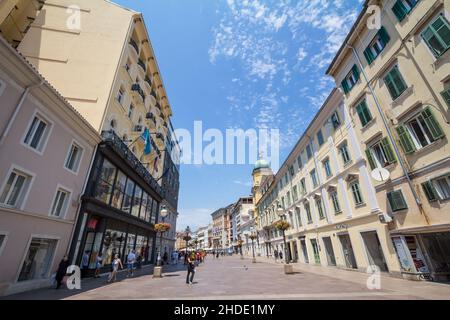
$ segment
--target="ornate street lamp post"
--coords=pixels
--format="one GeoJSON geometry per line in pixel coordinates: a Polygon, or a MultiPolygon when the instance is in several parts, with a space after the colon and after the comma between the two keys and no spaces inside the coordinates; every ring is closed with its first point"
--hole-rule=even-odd
{"type": "Polygon", "coordinates": [[[163,233],[168,231],[171,227],[170,223],[165,223],[164,221],[166,216],[168,215],[168,211],[165,206],[161,207],[160,215],[162,218],[163,223],[159,223],[155,224],[154,228],[157,233],[159,233],[160,237],[160,244],[158,252],[157,261],[157,265],[154,269],[153,277],[162,277],[161,257],[162,243],[163,233]]]}
{"type": "Polygon", "coordinates": [[[186,241],[185,256],[184,260],[184,264],[188,263],[187,262],[188,247],[188,243],[190,239],[191,241],[190,233],[191,231],[188,225],[185,230],[185,235],[183,239],[184,240],[186,241]]]}
{"type": "Polygon", "coordinates": [[[284,219],[285,217],[284,209],[279,205],[277,209],[277,213],[280,218],[281,219],[277,222],[275,224],[276,229],[281,230],[283,235],[284,248],[285,260],[286,263],[284,269],[286,274],[293,273],[293,269],[291,265],[289,265],[289,262],[288,253],[285,235],[285,232],[290,226],[289,222],[284,219]]]}
{"type": "Polygon", "coordinates": [[[249,236],[250,240],[251,238],[252,244],[252,252],[253,256],[252,263],[256,263],[256,260],[254,246],[254,241],[257,237],[257,233],[256,235],[254,228],[251,228],[251,232],[249,236]]]}

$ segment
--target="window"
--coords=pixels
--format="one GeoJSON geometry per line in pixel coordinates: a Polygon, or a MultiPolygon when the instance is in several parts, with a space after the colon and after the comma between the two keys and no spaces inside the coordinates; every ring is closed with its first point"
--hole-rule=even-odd
{"type": "Polygon", "coordinates": [[[369,164],[372,170],[376,168],[382,168],[386,167],[391,164],[397,162],[392,148],[388,138],[387,137],[382,139],[376,143],[366,150],[366,154],[368,159],[369,164]]]}
{"type": "Polygon", "coordinates": [[[324,138],[323,135],[322,130],[319,130],[317,134],[317,138],[319,146],[322,146],[324,142],[324,138]]]}
{"type": "Polygon", "coordinates": [[[129,108],[128,114],[128,118],[132,120],[133,115],[134,111],[134,106],[131,104],[129,108]]]}
{"type": "Polygon", "coordinates": [[[284,196],[282,197],[281,198],[282,208],[286,208],[285,204],[285,200],[284,196]]]}
{"type": "Polygon", "coordinates": [[[301,158],[301,153],[297,158],[297,162],[299,170],[303,167],[302,159],[301,158]]]}
{"type": "Polygon", "coordinates": [[[297,186],[293,186],[292,194],[293,196],[293,200],[295,203],[298,199],[298,190],[297,186]]]}
{"type": "Polygon", "coordinates": [[[450,109],[450,88],[448,88],[442,92],[441,93],[441,94],[445,101],[449,109],[450,109]]]}
{"type": "Polygon", "coordinates": [[[109,204],[116,174],[116,167],[109,162],[108,160],[104,159],[102,166],[99,170],[99,177],[96,184],[94,197],[99,200],[107,204],[109,204]]]}
{"type": "Polygon", "coordinates": [[[311,180],[312,180],[313,186],[315,189],[318,185],[318,183],[316,171],[314,168],[310,173],[311,180]]]}
{"type": "Polygon", "coordinates": [[[374,38],[364,52],[364,55],[369,65],[375,60],[384,49],[390,40],[390,37],[385,28],[382,26],[375,37],[374,38]]]}
{"type": "Polygon", "coordinates": [[[43,279],[48,278],[57,242],[56,240],[51,239],[35,238],[33,237],[27,252],[19,275],[18,282],[37,279],[43,279]]]}
{"type": "MultiPolygon", "coordinates": [[[[139,217],[140,211],[141,202],[142,196],[142,189],[137,185],[136,185],[133,199],[132,203],[132,207],[131,214],[136,217],[139,217]]],[[[141,218],[143,218],[142,216],[141,218]]]]}
{"type": "Polygon", "coordinates": [[[397,18],[400,22],[404,20],[405,17],[409,14],[419,1],[420,0],[397,0],[395,4],[392,9],[393,13],[395,14],[397,18]]]}
{"type": "Polygon", "coordinates": [[[350,187],[351,189],[355,205],[357,206],[363,204],[363,201],[361,193],[360,188],[359,182],[356,181],[356,182],[351,183],[350,187]]]}
{"type": "Polygon", "coordinates": [[[366,100],[363,100],[361,103],[356,106],[356,110],[361,123],[362,127],[364,127],[373,119],[370,111],[367,105],[366,100]]]}
{"type": "Polygon", "coordinates": [[[396,128],[400,141],[402,147],[406,154],[412,153],[416,150],[423,148],[444,137],[444,132],[431,111],[430,107],[426,107],[423,111],[402,125],[401,125],[396,128]]]}
{"type": "Polygon", "coordinates": [[[446,200],[450,199],[450,176],[448,175],[429,181],[422,184],[427,199],[431,202],[439,200],[446,200]]]}
{"type": "Polygon", "coordinates": [[[407,86],[401,74],[397,65],[396,64],[389,72],[385,77],[384,80],[385,83],[393,100],[396,100],[407,88],[407,86]]]}
{"type": "Polygon", "coordinates": [[[439,57],[443,55],[450,47],[450,26],[447,20],[444,16],[440,15],[437,19],[428,26],[422,34],[422,36],[428,46],[432,51],[435,57],[439,57]]]}
{"type": "Polygon", "coordinates": [[[332,115],[330,120],[333,126],[334,130],[336,130],[341,124],[339,116],[337,112],[337,111],[332,114],[334,115],[332,115]]]}
{"type": "Polygon", "coordinates": [[[350,154],[349,153],[347,144],[346,143],[339,147],[339,151],[341,155],[343,162],[344,166],[348,164],[351,160],[350,154]]]}
{"type": "Polygon", "coordinates": [[[1,195],[0,199],[0,203],[6,206],[14,208],[19,208],[22,204],[32,178],[28,175],[19,171],[19,170],[14,169],[10,174],[1,195]]]}
{"type": "Polygon", "coordinates": [[[70,194],[69,192],[61,188],[58,188],[56,195],[54,199],[53,204],[51,210],[51,215],[57,217],[64,217],[68,206],[68,202],[70,194]]]}
{"type": "Polygon", "coordinates": [[[392,211],[394,212],[402,210],[407,209],[407,205],[402,193],[400,189],[396,191],[392,191],[387,193],[387,197],[392,211]]]}
{"type": "Polygon", "coordinates": [[[287,204],[289,208],[291,205],[291,196],[289,191],[288,191],[286,196],[287,200],[287,204]]]}
{"type": "Polygon", "coordinates": [[[317,210],[319,215],[319,219],[322,220],[325,218],[323,210],[322,202],[323,201],[319,198],[315,200],[317,210]]]}
{"type": "Polygon", "coordinates": [[[335,214],[338,214],[342,212],[341,208],[340,207],[337,191],[335,191],[330,194],[330,196],[332,201],[335,214]]]}
{"type": "Polygon", "coordinates": [[[45,140],[49,130],[49,126],[48,123],[38,116],[35,116],[28,130],[24,140],[24,144],[36,150],[41,151],[43,147],[45,140]]]}
{"type": "Polygon", "coordinates": [[[301,215],[300,209],[301,208],[297,207],[295,208],[295,212],[297,224],[298,227],[302,226],[301,215]]]}
{"type": "Polygon", "coordinates": [[[292,164],[289,168],[289,172],[291,176],[292,177],[293,177],[295,173],[294,168],[294,167],[292,164]]]}
{"type": "Polygon", "coordinates": [[[311,146],[309,143],[306,148],[307,158],[309,161],[312,157],[312,151],[311,146]]]}
{"type": "Polygon", "coordinates": [[[307,191],[306,186],[306,182],[304,177],[303,179],[301,179],[300,183],[300,187],[301,193],[302,195],[306,195],[307,191]]]}
{"type": "Polygon", "coordinates": [[[332,173],[330,163],[328,158],[323,161],[323,165],[326,176],[328,178],[332,176],[332,173]]]}
{"type": "Polygon", "coordinates": [[[305,206],[306,215],[307,215],[308,224],[311,224],[312,223],[312,219],[310,207],[309,203],[305,203],[304,207],[305,206]]]}
{"type": "Polygon", "coordinates": [[[68,156],[65,165],[66,168],[72,171],[76,172],[78,169],[82,154],[82,150],[77,144],[73,143],[70,148],[68,156]]]}
{"type": "Polygon", "coordinates": [[[342,87],[344,91],[345,94],[349,93],[356,84],[358,81],[360,76],[360,72],[357,66],[355,64],[342,82],[342,87]]]}
{"type": "Polygon", "coordinates": [[[121,104],[123,104],[124,98],[124,89],[121,87],[120,86],[117,96],[117,101],[121,104]]]}

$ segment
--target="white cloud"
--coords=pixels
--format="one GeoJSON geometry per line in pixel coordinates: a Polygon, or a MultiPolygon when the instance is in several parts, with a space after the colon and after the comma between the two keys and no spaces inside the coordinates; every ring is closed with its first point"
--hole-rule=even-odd
{"type": "Polygon", "coordinates": [[[176,227],[177,231],[183,231],[188,225],[192,231],[194,231],[203,226],[207,226],[211,221],[211,214],[217,209],[202,208],[198,208],[182,209],[182,208],[177,211],[179,211],[178,224],[176,227]]]}

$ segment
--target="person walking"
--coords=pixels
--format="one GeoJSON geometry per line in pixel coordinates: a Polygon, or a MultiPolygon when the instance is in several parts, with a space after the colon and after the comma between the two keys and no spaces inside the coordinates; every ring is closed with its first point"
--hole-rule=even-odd
{"type": "Polygon", "coordinates": [[[193,258],[192,260],[192,256],[188,256],[187,259],[187,269],[186,284],[193,284],[193,280],[195,273],[195,263],[193,258]]]}
{"type": "Polygon", "coordinates": [[[100,276],[100,269],[102,268],[103,264],[103,260],[102,253],[99,253],[96,258],[96,268],[94,276],[94,278],[99,278],[100,276]]]}
{"type": "Polygon", "coordinates": [[[67,268],[69,267],[70,263],[67,255],[64,255],[64,256],[60,262],[58,268],[55,278],[56,282],[56,289],[58,289],[61,287],[63,279],[67,272],[67,268]]]}
{"type": "Polygon", "coordinates": [[[279,254],[280,262],[284,263],[283,262],[283,254],[281,250],[280,250],[279,254]]]}
{"type": "Polygon", "coordinates": [[[164,264],[168,264],[168,255],[167,251],[166,251],[163,256],[163,258],[164,264]]]}
{"type": "Polygon", "coordinates": [[[275,262],[279,261],[278,260],[278,253],[277,249],[274,250],[274,254],[275,262]]]}
{"type": "Polygon", "coordinates": [[[90,251],[88,250],[86,250],[83,255],[82,259],[81,268],[81,277],[83,278],[87,276],[89,265],[89,261],[90,251]]]}
{"type": "Polygon", "coordinates": [[[121,269],[123,269],[123,266],[118,254],[115,254],[114,259],[112,262],[111,267],[111,272],[109,277],[107,281],[108,283],[116,281],[116,276],[120,266],[121,269]]]}
{"type": "Polygon", "coordinates": [[[134,264],[136,261],[136,255],[134,250],[131,250],[128,255],[127,258],[127,277],[130,276],[132,277],[134,272],[134,264]]]}

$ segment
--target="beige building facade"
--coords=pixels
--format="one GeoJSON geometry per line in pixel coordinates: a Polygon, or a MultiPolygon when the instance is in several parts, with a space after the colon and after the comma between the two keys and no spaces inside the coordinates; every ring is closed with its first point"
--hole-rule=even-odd
{"type": "Polygon", "coordinates": [[[399,259],[402,275],[413,277],[431,277],[437,280],[444,280],[450,278],[450,206],[450,155],[448,139],[450,132],[450,49],[450,2],[437,0],[417,1],[366,1],[364,9],[328,70],[344,93],[351,121],[355,126],[357,137],[369,168],[375,176],[371,180],[376,190],[377,200],[382,211],[388,213],[389,217],[387,242],[392,242],[399,259]],[[370,15],[365,13],[366,8],[377,4],[381,9],[381,24],[376,28],[370,28],[370,15]]]}

